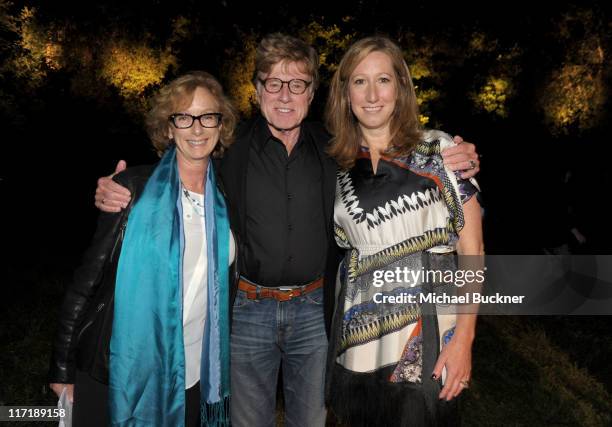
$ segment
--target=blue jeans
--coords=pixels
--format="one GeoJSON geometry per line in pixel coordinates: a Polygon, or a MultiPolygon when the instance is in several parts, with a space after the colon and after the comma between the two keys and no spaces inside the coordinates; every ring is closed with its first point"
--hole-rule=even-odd
{"type": "Polygon", "coordinates": [[[276,395],[279,368],[282,360],[283,386],[285,405],[285,426],[319,427],[325,425],[326,412],[324,404],[324,375],[328,341],[324,327],[323,298],[322,288],[282,303],[271,298],[252,300],[247,298],[245,292],[239,290],[233,308],[231,343],[231,409],[232,425],[239,427],[275,427],[276,395]]]}

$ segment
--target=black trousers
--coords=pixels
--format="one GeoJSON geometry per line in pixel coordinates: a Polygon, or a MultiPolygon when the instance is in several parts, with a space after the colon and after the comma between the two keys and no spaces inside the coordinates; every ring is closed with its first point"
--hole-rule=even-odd
{"type": "MultiPolygon", "coordinates": [[[[93,379],[86,373],[77,370],[75,383],[73,413],[73,427],[106,427],[110,424],[108,394],[108,386],[93,379]]],[[[200,427],[200,384],[199,382],[185,391],[185,427],[200,427]]]]}

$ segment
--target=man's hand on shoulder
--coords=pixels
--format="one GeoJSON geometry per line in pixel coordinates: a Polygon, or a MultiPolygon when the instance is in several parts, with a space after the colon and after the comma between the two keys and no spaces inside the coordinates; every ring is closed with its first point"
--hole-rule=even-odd
{"type": "Polygon", "coordinates": [[[445,166],[449,167],[452,171],[461,171],[461,178],[466,179],[471,178],[479,172],[480,168],[480,160],[474,144],[465,141],[459,136],[455,136],[453,140],[457,146],[449,147],[441,152],[445,166]]]}
{"type": "Polygon", "coordinates": [[[105,212],[119,212],[128,205],[131,198],[131,195],[128,189],[115,182],[112,178],[118,173],[126,169],[127,165],[125,161],[120,160],[117,165],[114,173],[108,176],[99,178],[97,182],[97,186],[95,194],[95,206],[99,209],[105,212]]]}

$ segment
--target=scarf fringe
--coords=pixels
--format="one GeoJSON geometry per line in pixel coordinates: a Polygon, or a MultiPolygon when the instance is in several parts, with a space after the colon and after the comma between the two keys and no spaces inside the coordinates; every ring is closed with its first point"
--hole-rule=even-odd
{"type": "Polygon", "coordinates": [[[225,396],[223,399],[215,403],[203,403],[200,408],[201,416],[201,426],[206,427],[227,427],[231,426],[230,415],[230,396],[225,396]]]}

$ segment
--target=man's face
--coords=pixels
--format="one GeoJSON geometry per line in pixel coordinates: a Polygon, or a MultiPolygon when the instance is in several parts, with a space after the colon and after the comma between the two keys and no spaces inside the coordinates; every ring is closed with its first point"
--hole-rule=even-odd
{"type": "MultiPolygon", "coordinates": [[[[288,84],[283,84],[281,90],[276,93],[269,93],[264,86],[259,80],[256,85],[257,91],[257,97],[262,115],[265,117],[274,134],[274,130],[279,131],[288,131],[298,128],[308,113],[309,106],[314,96],[312,85],[309,85],[304,94],[295,94],[290,91],[288,84]]],[[[290,62],[283,61],[275,64],[267,74],[261,74],[259,77],[262,81],[270,78],[276,78],[287,82],[293,79],[300,79],[308,82],[312,82],[312,77],[302,71],[306,68],[302,63],[290,62]]]]}

